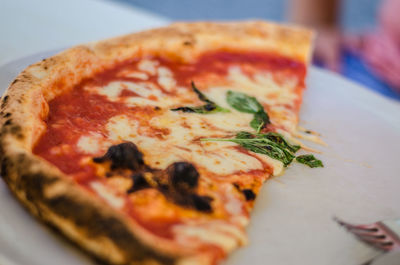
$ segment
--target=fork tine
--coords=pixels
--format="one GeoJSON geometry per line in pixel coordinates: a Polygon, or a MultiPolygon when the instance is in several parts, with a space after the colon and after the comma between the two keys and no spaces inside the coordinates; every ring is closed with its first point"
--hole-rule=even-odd
{"type": "Polygon", "coordinates": [[[394,248],[394,244],[392,236],[390,232],[386,231],[385,226],[380,222],[372,224],[364,225],[354,225],[344,222],[334,216],[334,219],[339,225],[343,226],[347,230],[354,235],[360,240],[365,243],[379,250],[384,251],[389,251],[394,248]]]}
{"type": "Polygon", "coordinates": [[[381,250],[386,251],[390,250],[393,244],[393,242],[389,241],[386,235],[372,235],[360,233],[353,233],[358,239],[367,244],[377,249],[381,250]]]}
{"type": "Polygon", "coordinates": [[[353,233],[355,234],[364,240],[375,241],[383,242],[386,238],[387,240],[387,236],[383,234],[375,235],[376,234],[360,233],[353,233]]]}
{"type": "Polygon", "coordinates": [[[369,242],[362,239],[361,239],[363,242],[372,247],[378,250],[384,251],[384,252],[392,250],[393,242],[369,242]]]}
{"type": "Polygon", "coordinates": [[[358,230],[370,232],[377,232],[378,230],[379,229],[372,224],[370,225],[355,225],[347,223],[341,220],[336,217],[332,218],[340,225],[345,227],[346,229],[351,230],[358,230]]]}
{"type": "Polygon", "coordinates": [[[389,242],[391,242],[386,239],[386,236],[385,236],[382,238],[378,238],[371,236],[359,234],[354,233],[354,235],[358,237],[361,240],[367,243],[374,244],[381,244],[389,242]]]}

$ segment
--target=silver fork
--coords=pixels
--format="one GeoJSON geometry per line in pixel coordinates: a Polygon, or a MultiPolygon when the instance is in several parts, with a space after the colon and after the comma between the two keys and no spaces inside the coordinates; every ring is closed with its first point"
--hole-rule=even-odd
{"type": "MultiPolygon", "coordinates": [[[[395,220],[381,221],[374,223],[370,224],[366,224],[356,225],[345,222],[335,217],[334,216],[334,220],[340,225],[344,227],[348,231],[354,235],[361,241],[383,253],[396,250],[399,251],[400,249],[400,220],[395,220]]],[[[368,265],[372,263],[375,259],[382,255],[379,255],[361,265],[368,265]]]]}
{"type": "Polygon", "coordinates": [[[380,221],[375,223],[369,224],[356,225],[345,222],[335,217],[334,220],[339,224],[344,227],[350,232],[363,242],[374,248],[385,252],[395,250],[400,250],[400,220],[380,221]]]}

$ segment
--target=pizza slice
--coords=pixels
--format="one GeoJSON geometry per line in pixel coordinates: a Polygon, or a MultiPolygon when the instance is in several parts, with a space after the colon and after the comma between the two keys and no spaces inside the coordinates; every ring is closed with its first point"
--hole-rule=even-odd
{"type": "MultiPolygon", "coordinates": [[[[97,257],[112,264],[219,264],[231,251],[247,243],[245,231],[254,202],[263,183],[269,178],[280,174],[295,158],[295,153],[300,147],[294,141],[307,68],[311,51],[312,33],[308,30],[258,21],[234,23],[178,23],[167,27],[129,35],[76,47],[28,67],[13,82],[2,99],[1,112],[1,174],[17,198],[37,217],[60,230],[63,234],[97,257]]],[[[303,156],[296,160],[319,167],[321,162],[310,156],[303,156]]]]}

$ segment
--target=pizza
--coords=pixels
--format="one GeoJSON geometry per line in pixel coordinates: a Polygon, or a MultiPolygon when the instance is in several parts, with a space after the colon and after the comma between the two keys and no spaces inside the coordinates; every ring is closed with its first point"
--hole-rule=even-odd
{"type": "Polygon", "coordinates": [[[301,145],[296,137],[298,117],[311,50],[312,33],[306,29],[258,21],[223,23],[178,23],[165,27],[74,47],[28,67],[11,83],[1,101],[1,130],[0,141],[1,175],[13,193],[32,214],[55,228],[82,248],[96,257],[111,264],[218,264],[235,249],[248,243],[245,229],[249,222],[250,213],[262,185],[270,177],[280,175],[294,160],[312,167],[322,166],[321,162],[312,155],[295,156],[301,145]]]}

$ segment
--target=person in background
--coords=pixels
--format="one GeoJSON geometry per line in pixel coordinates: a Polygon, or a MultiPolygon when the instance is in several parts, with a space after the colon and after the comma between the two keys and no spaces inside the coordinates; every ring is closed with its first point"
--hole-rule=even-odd
{"type": "Polygon", "coordinates": [[[400,101],[400,0],[381,0],[381,5],[378,12],[377,27],[366,34],[356,35],[346,34],[341,31],[339,20],[340,6],[340,0],[290,0],[289,10],[288,15],[291,22],[304,25],[315,29],[318,34],[315,43],[314,62],[331,70],[338,72],[367,86],[389,97],[399,99],[400,101]]]}

